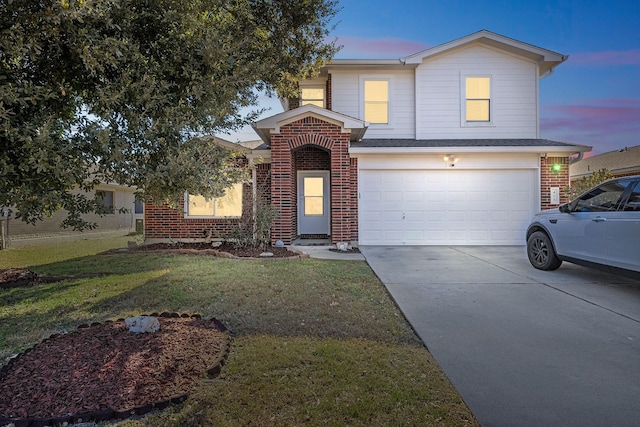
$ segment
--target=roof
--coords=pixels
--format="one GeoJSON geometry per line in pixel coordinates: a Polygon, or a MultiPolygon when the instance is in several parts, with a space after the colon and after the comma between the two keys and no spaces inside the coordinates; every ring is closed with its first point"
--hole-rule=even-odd
{"type": "Polygon", "coordinates": [[[485,30],[477,32],[399,59],[337,59],[323,67],[325,71],[331,68],[343,68],[371,69],[380,68],[391,69],[395,68],[406,69],[415,68],[428,58],[445,53],[464,46],[480,43],[528,58],[538,63],[539,67],[539,76],[544,76],[550,74],[556,66],[568,59],[568,55],[563,54],[542,48],[485,30]]]}
{"type": "Polygon", "coordinates": [[[358,142],[351,142],[350,152],[356,153],[395,152],[401,151],[406,152],[436,152],[445,149],[451,152],[553,152],[572,153],[590,151],[591,147],[543,139],[425,139],[421,140],[409,139],[364,139],[358,142]]]}
{"type": "Polygon", "coordinates": [[[607,169],[614,174],[640,173],[640,146],[625,148],[605,153],[580,160],[570,165],[570,176],[573,178],[578,178],[589,175],[593,172],[603,169],[607,169]]]}
{"type": "Polygon", "coordinates": [[[280,127],[285,125],[307,117],[314,117],[340,126],[345,132],[349,130],[351,142],[362,138],[369,124],[367,122],[330,110],[326,109],[310,104],[301,107],[286,111],[266,118],[256,122],[252,125],[255,131],[266,144],[270,145],[272,133],[279,133],[280,127]]]}

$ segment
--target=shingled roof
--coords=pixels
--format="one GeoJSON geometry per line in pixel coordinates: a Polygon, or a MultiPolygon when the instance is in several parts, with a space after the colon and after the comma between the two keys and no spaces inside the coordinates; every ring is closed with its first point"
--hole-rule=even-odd
{"type": "Polygon", "coordinates": [[[577,179],[589,175],[594,172],[602,169],[606,169],[612,172],[614,176],[633,174],[637,173],[640,174],[640,146],[625,148],[586,158],[576,162],[570,165],[570,178],[577,179]]]}
{"type": "Polygon", "coordinates": [[[352,142],[349,151],[354,153],[397,152],[403,151],[410,152],[433,152],[444,149],[450,150],[472,152],[509,152],[572,153],[591,151],[591,147],[546,139],[364,139],[357,142],[352,142]]]}
{"type": "Polygon", "coordinates": [[[555,141],[544,139],[427,139],[423,140],[409,139],[364,139],[358,142],[352,142],[351,147],[366,148],[381,148],[385,147],[394,148],[408,147],[417,148],[431,148],[472,147],[574,147],[579,151],[586,151],[579,149],[590,148],[584,146],[555,141]]]}

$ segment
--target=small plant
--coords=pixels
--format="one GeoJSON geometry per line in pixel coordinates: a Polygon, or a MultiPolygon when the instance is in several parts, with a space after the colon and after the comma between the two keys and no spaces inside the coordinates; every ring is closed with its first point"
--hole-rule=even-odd
{"type": "Polygon", "coordinates": [[[606,169],[601,169],[588,176],[583,177],[564,187],[563,191],[569,200],[573,200],[588,190],[614,177],[610,170],[606,169]]]}
{"type": "Polygon", "coordinates": [[[271,228],[274,220],[278,215],[278,211],[271,205],[269,196],[267,192],[264,188],[259,188],[254,201],[254,208],[251,216],[243,216],[238,225],[238,228],[228,235],[228,242],[238,249],[247,248],[260,248],[265,249],[271,243],[271,228]]]}

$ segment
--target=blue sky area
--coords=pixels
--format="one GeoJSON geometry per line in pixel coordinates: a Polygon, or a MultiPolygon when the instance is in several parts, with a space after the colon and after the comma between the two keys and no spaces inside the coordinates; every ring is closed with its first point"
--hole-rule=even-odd
{"type": "MultiPolygon", "coordinates": [[[[554,74],[540,81],[541,138],[593,146],[592,155],[640,144],[640,0],[592,1],[588,0],[536,1],[493,1],[342,0],[333,34],[343,48],[335,58],[399,58],[485,29],[530,44],[569,56],[568,60],[556,68],[554,74]]],[[[265,116],[283,111],[277,101],[264,99],[263,106],[272,108],[265,116]]],[[[257,139],[255,133],[248,132],[225,137],[231,140],[257,139]]]]}

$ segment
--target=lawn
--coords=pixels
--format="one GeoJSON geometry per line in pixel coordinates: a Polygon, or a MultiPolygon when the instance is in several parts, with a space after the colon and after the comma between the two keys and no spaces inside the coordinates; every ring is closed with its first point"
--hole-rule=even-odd
{"type": "Polygon", "coordinates": [[[0,290],[0,364],[55,332],[74,330],[78,325],[153,312],[200,313],[204,318],[215,317],[226,325],[233,338],[230,355],[219,378],[200,380],[185,403],[137,419],[114,422],[115,426],[174,426],[319,425],[384,426],[391,425],[478,426],[477,422],[445,375],[414,333],[365,261],[299,260],[237,260],[200,256],[147,253],[98,253],[110,248],[126,247],[127,237],[13,249],[0,252],[0,268],[25,267],[42,274],[68,277],[64,281],[27,287],[0,290]]]}

